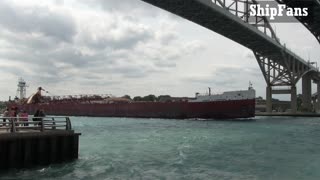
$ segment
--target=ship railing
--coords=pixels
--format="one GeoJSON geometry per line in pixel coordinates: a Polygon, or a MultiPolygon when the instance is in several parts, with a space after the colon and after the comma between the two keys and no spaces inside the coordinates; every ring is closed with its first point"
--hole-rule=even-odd
{"type": "Polygon", "coordinates": [[[38,131],[42,132],[49,131],[72,131],[72,129],[71,122],[69,117],[37,117],[29,116],[28,118],[16,117],[1,117],[0,120],[0,133],[2,129],[5,132],[13,132],[11,133],[20,132],[31,132],[38,131]],[[4,123],[4,119],[6,120],[4,123]]]}
{"type": "Polygon", "coordinates": [[[272,87],[272,90],[291,90],[291,87],[283,86],[285,87],[272,87]]]}
{"type": "Polygon", "coordinates": [[[115,97],[114,95],[110,94],[81,94],[79,95],[69,95],[53,96],[42,96],[46,99],[57,100],[70,100],[87,99],[102,99],[106,98],[115,97]]]}
{"type": "Polygon", "coordinates": [[[214,92],[216,93],[210,93],[212,94],[206,93],[198,93],[196,97],[198,97],[209,96],[210,95],[211,96],[220,95],[224,93],[214,92]]]}

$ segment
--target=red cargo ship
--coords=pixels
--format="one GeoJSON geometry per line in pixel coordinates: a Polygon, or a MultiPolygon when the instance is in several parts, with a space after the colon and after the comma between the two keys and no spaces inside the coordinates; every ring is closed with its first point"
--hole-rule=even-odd
{"type": "Polygon", "coordinates": [[[149,118],[159,118],[182,119],[192,118],[215,119],[240,118],[249,118],[255,116],[255,90],[251,87],[247,90],[225,92],[221,94],[211,95],[210,93],[206,95],[201,95],[197,94],[195,98],[190,98],[161,101],[159,102],[138,102],[123,98],[95,96],[88,97],[88,96],[60,98],[41,96],[41,87],[37,93],[30,97],[27,102],[14,104],[21,110],[26,110],[29,114],[33,114],[38,109],[43,109],[47,115],[77,116],[86,116],[109,117],[126,117],[149,118]]]}

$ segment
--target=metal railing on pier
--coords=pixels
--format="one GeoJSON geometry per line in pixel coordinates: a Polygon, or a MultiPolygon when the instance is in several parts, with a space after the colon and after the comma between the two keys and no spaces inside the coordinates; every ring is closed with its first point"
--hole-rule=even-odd
{"type": "Polygon", "coordinates": [[[20,132],[29,132],[38,131],[42,132],[49,131],[58,130],[71,131],[72,129],[71,122],[69,117],[35,117],[29,116],[28,118],[24,117],[1,117],[0,120],[0,130],[5,130],[8,132],[13,132],[11,133],[20,132]]]}

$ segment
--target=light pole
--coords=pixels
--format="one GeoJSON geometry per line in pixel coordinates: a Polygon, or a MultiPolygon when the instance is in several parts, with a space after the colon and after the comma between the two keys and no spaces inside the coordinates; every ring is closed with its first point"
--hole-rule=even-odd
{"type": "Polygon", "coordinates": [[[317,71],[319,71],[318,67],[317,62],[310,62],[311,65],[314,65],[315,63],[317,71]]]}

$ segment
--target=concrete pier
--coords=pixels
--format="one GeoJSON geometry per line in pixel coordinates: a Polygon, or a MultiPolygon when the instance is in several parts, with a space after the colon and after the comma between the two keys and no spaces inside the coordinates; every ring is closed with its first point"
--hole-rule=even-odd
{"type": "Polygon", "coordinates": [[[7,133],[0,135],[0,169],[21,168],[29,168],[34,166],[43,165],[47,165],[55,163],[59,163],[69,161],[78,158],[78,153],[79,135],[81,134],[70,132],[60,131],[56,131],[52,132],[46,132],[24,133],[15,133],[11,134],[7,133]]]}
{"type": "Polygon", "coordinates": [[[285,89],[287,88],[273,89],[272,90],[272,86],[267,86],[266,91],[266,112],[268,113],[272,113],[272,95],[275,94],[290,94],[291,96],[291,113],[293,113],[293,114],[297,112],[297,90],[295,85],[290,86],[292,87],[285,89]]]}
{"type": "Polygon", "coordinates": [[[316,107],[315,108],[316,112],[320,112],[320,82],[317,82],[317,94],[316,107]]]}
{"type": "Polygon", "coordinates": [[[311,113],[303,112],[305,113],[300,112],[294,113],[278,112],[269,113],[265,112],[258,112],[254,115],[259,116],[274,116],[291,117],[320,117],[320,114],[318,113],[311,113]]]}
{"type": "Polygon", "coordinates": [[[291,87],[291,113],[294,114],[297,112],[297,90],[295,85],[294,85],[292,86],[291,87]]]}
{"type": "Polygon", "coordinates": [[[312,104],[311,100],[312,94],[311,77],[311,75],[309,74],[307,74],[302,77],[302,105],[303,111],[307,112],[311,112],[312,110],[312,104]]]}
{"type": "Polygon", "coordinates": [[[271,86],[267,86],[266,89],[266,111],[269,113],[273,112],[272,111],[272,88],[271,86]]]}
{"type": "Polygon", "coordinates": [[[16,169],[47,165],[57,163],[67,162],[78,158],[79,144],[79,139],[80,133],[75,133],[71,128],[71,124],[68,117],[65,121],[57,121],[53,118],[48,118],[52,120],[41,119],[41,123],[32,121],[27,122],[28,126],[23,126],[26,122],[12,119],[4,124],[1,122],[0,133],[0,170],[15,168],[16,169]]]}

